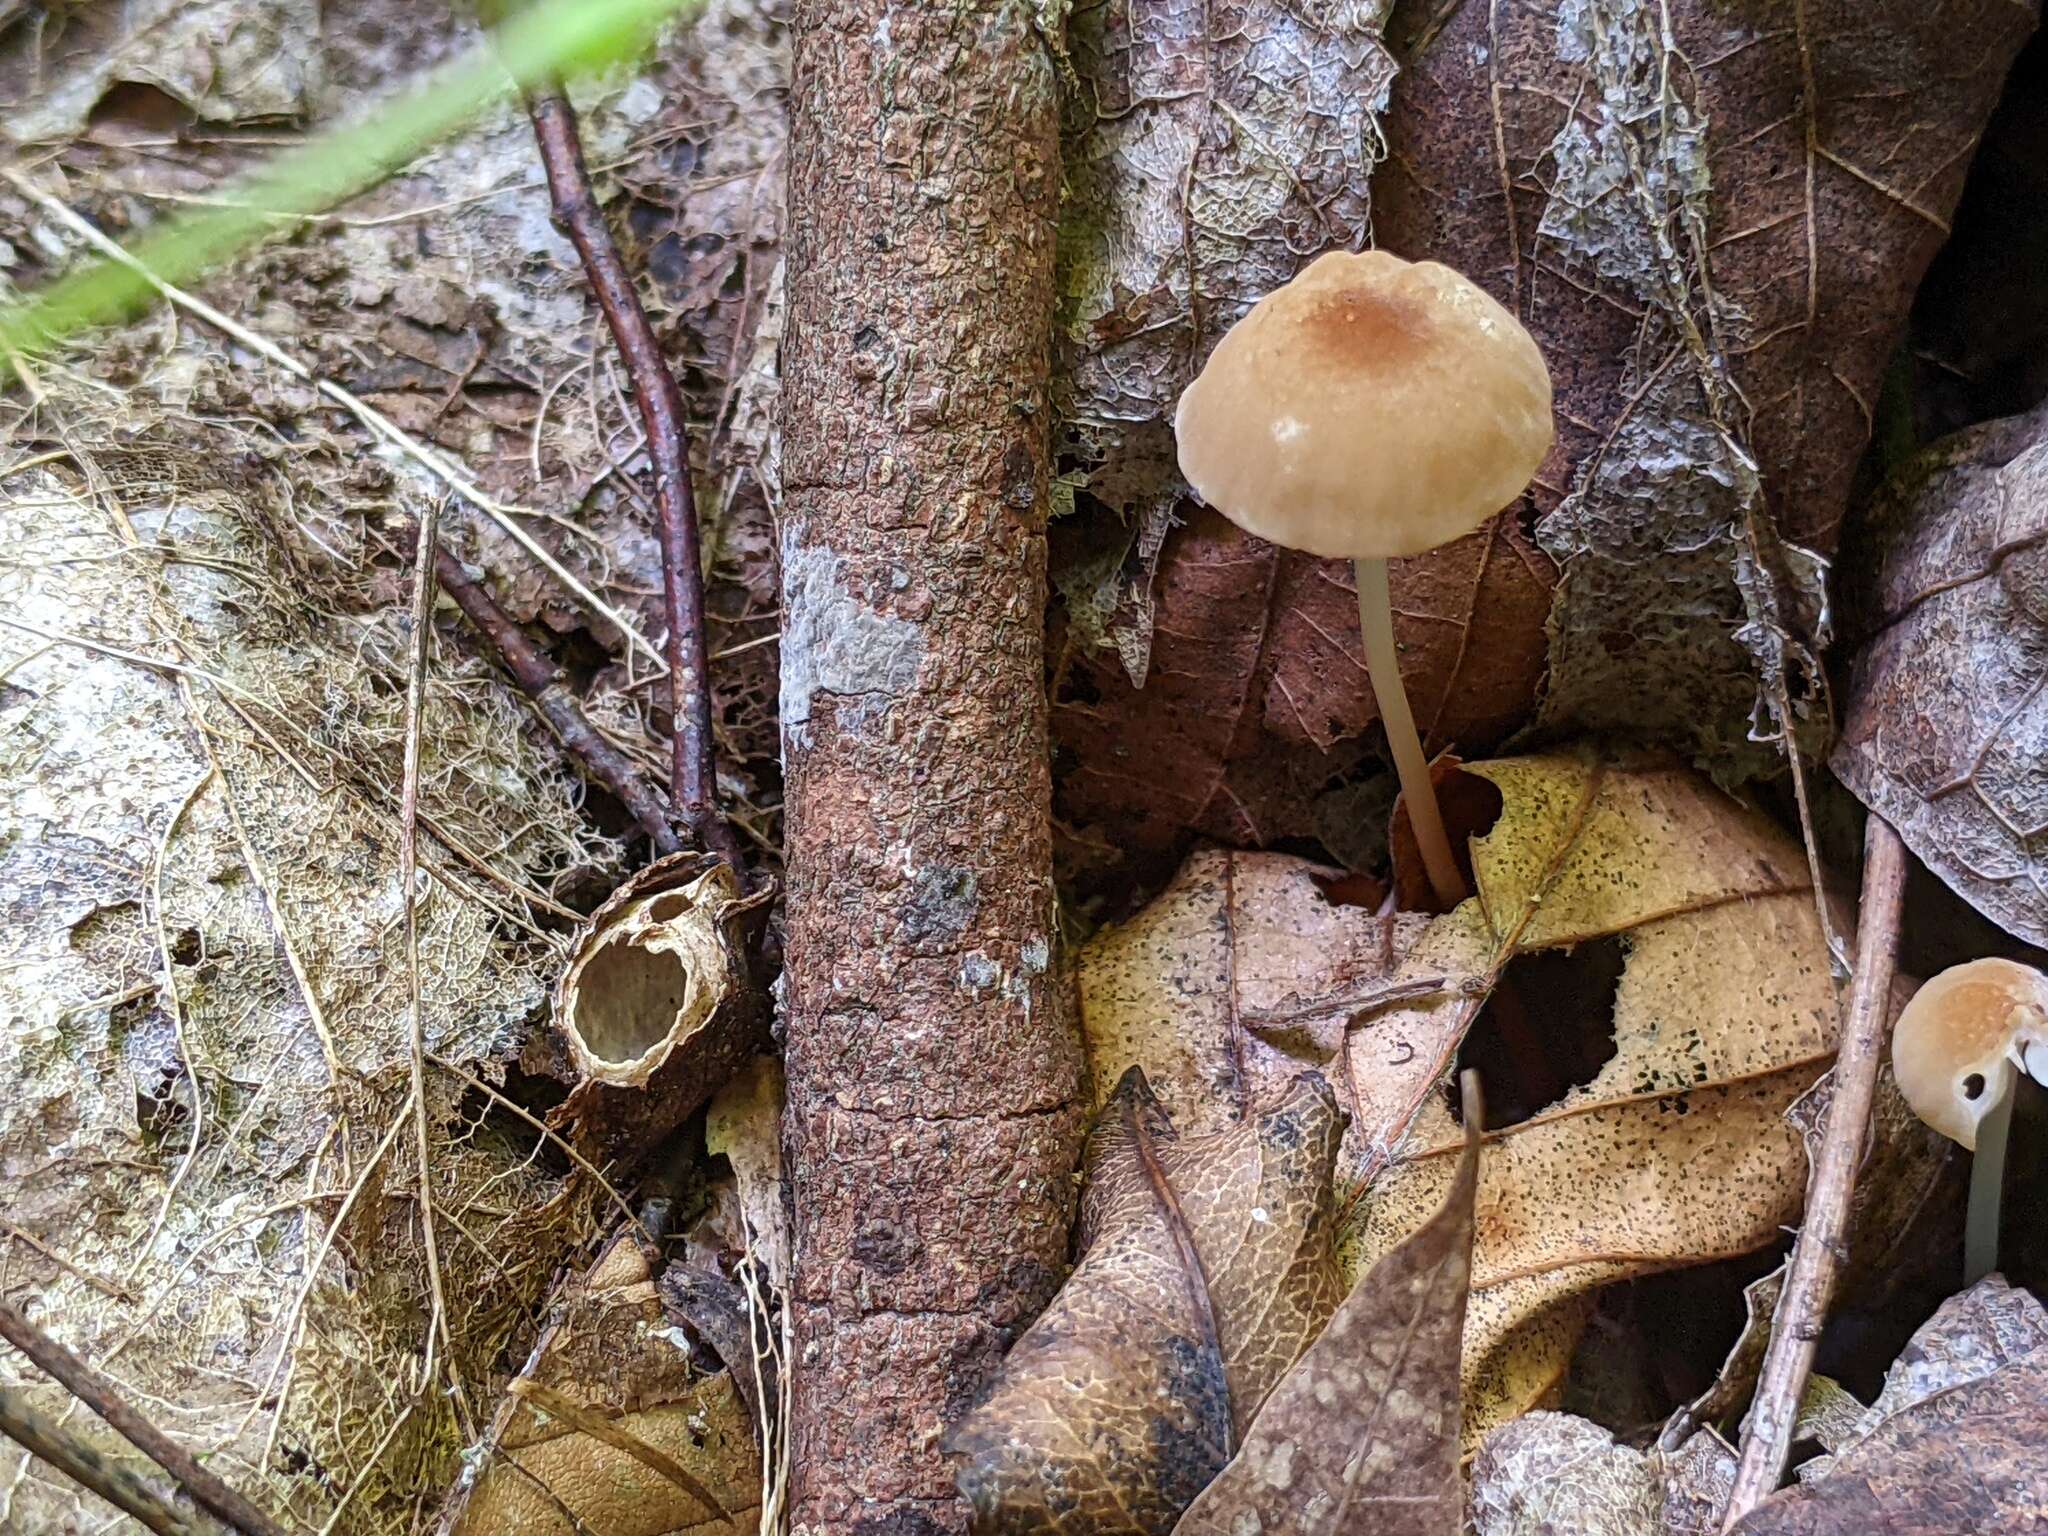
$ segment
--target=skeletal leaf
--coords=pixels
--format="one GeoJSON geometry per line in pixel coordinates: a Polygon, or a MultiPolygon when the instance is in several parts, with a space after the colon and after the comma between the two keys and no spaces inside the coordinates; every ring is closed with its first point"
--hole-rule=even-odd
{"type": "Polygon", "coordinates": [[[1458,1470],[1460,1354],[1473,1242],[1473,1205],[1479,1149],[1476,1122],[1468,1131],[1441,1208],[1384,1256],[1354,1286],[1316,1340],[1268,1398],[1235,1458],[1198,1498],[1176,1528],[1177,1536],[1240,1536],[1247,1532],[1286,1532],[1293,1536],[1455,1536],[1461,1527],[1462,1499],[1458,1470]]]}
{"type": "Polygon", "coordinates": [[[1697,1433],[1675,1452],[1640,1451],[1620,1443],[1604,1428],[1568,1414],[1534,1411],[1490,1433],[1473,1464],[1470,1515],[1474,1536],[1715,1536],[1734,1475],[1734,1452],[1710,1430],[1697,1433]]]}
{"type": "Polygon", "coordinates": [[[959,1479],[986,1530],[1013,1532],[1163,1533],[1218,1469],[1259,1403],[1327,1318],[1342,1289],[1331,1248],[1330,1173],[1341,1128],[1333,1098],[1321,1080],[1307,1076],[1246,1123],[1205,1135],[1180,1135],[1139,1072],[1132,1071],[1109,1099],[1090,1139],[1082,1207],[1080,1264],[1049,1308],[1015,1346],[985,1396],[952,1436],[951,1449],[965,1457],[959,1479]]]}
{"type": "Polygon", "coordinates": [[[1989,918],[2032,944],[2048,943],[2048,834],[2040,811],[2048,802],[2048,564],[2048,415],[1971,428],[1937,445],[1907,466],[1871,507],[1872,564],[1850,591],[1860,649],[1847,702],[1843,736],[1832,762],[1840,778],[1869,806],[1893,824],[1916,855],[1989,918]]]}
{"type": "Polygon", "coordinates": [[[2033,1297],[1994,1276],[1947,1302],[1915,1336],[1888,1375],[1885,1388],[1849,1443],[1819,1465],[1802,1468],[1802,1485],[1773,1496],[1735,1527],[1736,1536],[1858,1536],[1877,1530],[1892,1536],[1950,1536],[1954,1533],[2039,1531],[2047,1510],[2048,1455],[2040,1431],[2048,1419],[2048,1314],[2033,1297]]]}

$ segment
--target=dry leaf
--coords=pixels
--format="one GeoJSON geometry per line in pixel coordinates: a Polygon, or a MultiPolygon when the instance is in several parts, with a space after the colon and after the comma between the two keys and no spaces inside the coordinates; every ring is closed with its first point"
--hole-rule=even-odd
{"type": "Polygon", "coordinates": [[[1379,39],[1384,3],[1306,9],[1227,0],[1211,5],[1170,0],[1139,7],[1090,3],[1073,8],[1066,34],[1076,79],[1063,157],[1068,188],[1059,237],[1056,387],[1063,461],[1083,480],[1106,526],[1123,525],[1091,564],[1100,596],[1081,595],[1069,580],[1070,612],[1092,642],[1113,644],[1131,680],[1143,680],[1152,636],[1151,577],[1175,502],[1183,492],[1167,427],[1175,400],[1213,345],[1241,313],[1321,248],[1363,244],[1370,229],[1369,181],[1381,149],[1376,120],[1395,68],[1379,39]]]}
{"type": "Polygon", "coordinates": [[[749,1414],[728,1373],[692,1379],[684,1349],[671,1335],[646,1260],[631,1238],[622,1235],[567,1292],[528,1364],[508,1389],[485,1441],[497,1450],[457,1485],[442,1523],[455,1536],[568,1536],[584,1528],[615,1536],[706,1536],[755,1531],[759,1504],[759,1462],[749,1414]]]}
{"type": "MultiPolygon", "coordinates": [[[[1282,550],[1242,532],[1212,510],[1199,510],[1167,538],[1155,590],[1158,619],[1150,673],[1136,689],[1114,655],[1071,655],[1055,701],[1054,730],[1073,758],[1060,783],[1062,817],[1079,827],[1102,826],[1133,853],[1160,853],[1192,832],[1242,846],[1314,834],[1314,804],[1333,776],[1358,761],[1361,737],[1378,722],[1377,707],[1363,669],[1355,584],[1349,565],[1282,550]]],[[[1542,633],[1555,572],[1509,516],[1422,558],[1393,562],[1391,580],[1404,679],[1419,726],[1434,745],[1493,746],[1525,719],[1543,674],[1542,633]]]]}
{"type": "Polygon", "coordinates": [[[2048,1314],[2031,1295],[1993,1276],[1944,1305],[1903,1351],[1855,1438],[1801,1486],[1776,1494],[1734,1527],[1738,1536],[1860,1536],[1876,1530],[1891,1536],[1952,1536],[1958,1532],[2019,1533],[2048,1530],[2048,1452],[2043,1449],[2042,1426],[2048,1423],[2048,1314]]]}
{"type": "MultiPolygon", "coordinates": [[[[1473,1294],[1466,1338],[1468,1436],[1538,1404],[1561,1375],[1597,1286],[1659,1269],[1738,1255],[1768,1245],[1801,1207],[1806,1171],[1800,1139],[1783,1115],[1826,1065],[1835,1029],[1835,1000],[1802,850],[1771,823],[1680,767],[1609,765],[1571,756],[1506,759],[1465,769],[1492,782],[1504,798],[1499,821],[1471,844],[1477,896],[1429,926],[1394,975],[1478,978],[1478,988],[1381,1010],[1348,1032],[1345,1053],[1356,1123],[1346,1145],[1346,1166],[1370,1183],[1358,1242],[1365,1259],[1387,1250],[1439,1206],[1453,1170],[1459,1133],[1437,1087],[1487,994],[1516,955],[1618,936],[1625,956],[1612,1010],[1615,1052],[1591,1080],[1523,1121],[1491,1134],[1479,1195],[1473,1294]]],[[[1526,1005],[1539,1029],[1546,1000],[1536,995],[1526,1005]]]]}
{"type": "Polygon", "coordinates": [[[1098,1103],[1131,1065],[1139,1065],[1182,1132],[1216,1130],[1241,1120],[1254,1105],[1283,1092],[1304,1069],[1335,1077],[1334,1064],[1348,1021],[1360,1010],[1388,1000],[1387,982],[1397,957],[1428,924],[1419,914],[1382,918],[1368,909],[1333,901],[1323,888],[1333,872],[1290,856],[1216,849],[1192,853],[1167,888],[1128,922],[1103,928],[1081,951],[1077,967],[1084,1030],[1098,1103]]]}
{"type": "Polygon", "coordinates": [[[1475,1536],[1716,1536],[1734,1475],[1735,1455],[1712,1431],[1701,1431],[1675,1453],[1645,1452],[1617,1443],[1609,1430],[1569,1414],[1536,1411],[1505,1424],[1487,1437],[1472,1468],[1471,1521],[1475,1536]]]}
{"type": "MultiPolygon", "coordinates": [[[[1871,1118],[1868,1146],[1851,1200],[1844,1252],[1835,1294],[1835,1310],[1872,1307],[1935,1264],[1946,1264],[1960,1248],[1966,1162],[1955,1145],[1923,1123],[1899,1094],[1887,1062],[1879,1077],[1871,1118]]],[[[1743,1329],[1709,1391],[1672,1417],[1659,1441],[1667,1450],[1688,1439],[1696,1426],[1718,1422],[1738,1412],[1747,1400],[1763,1358],[1786,1272],[1782,1265],[1745,1288],[1746,1317],[1743,1329]]],[[[1787,1112],[1806,1145],[1809,1159],[1817,1155],[1834,1083],[1831,1072],[1787,1112]]],[[[1894,987],[1894,1015],[1912,991],[1912,982],[1894,987]]]]}
{"type": "Polygon", "coordinates": [[[1473,1202],[1479,1151],[1476,1122],[1468,1129],[1443,1206],[1360,1278],[1317,1338],[1260,1409],[1237,1456],[1198,1498],[1176,1528],[1176,1536],[1340,1536],[1367,1529],[1375,1536],[1458,1536],[1463,1504],[1458,1469],[1460,1350],[1473,1243],[1473,1202]]]}
{"type": "Polygon", "coordinates": [[[1374,187],[1376,238],[1405,257],[1436,257],[1474,276],[1529,324],[1556,373],[1559,443],[1536,488],[1539,543],[1565,567],[1553,612],[1544,724],[1653,734],[1730,767],[1775,767],[1776,748],[1748,741],[1762,679],[1765,723],[1802,704],[1821,627],[1820,566],[1772,532],[1823,553],[1831,549],[1879,385],[1921,275],[1942,240],[1975,143],[2036,8],[2001,0],[1806,0],[1795,12],[1714,0],[1549,0],[1535,5],[1417,5],[1393,45],[1402,65],[1386,118],[1390,155],[1374,187]]]}
{"type": "Polygon", "coordinates": [[[1317,868],[1279,855],[1196,854],[1170,888],[1132,921],[1099,934],[1079,960],[1084,1030],[1098,1071],[1142,1063],[1177,1115],[1227,1120],[1287,1072],[1309,1064],[1328,1072],[1352,1121],[1339,1162],[1351,1184],[1376,1180],[1363,1202],[1362,1263],[1389,1249],[1442,1204],[1458,1136],[1438,1088],[1494,984],[1517,955],[1618,937],[1625,957],[1613,1008],[1616,1053],[1585,1086],[1497,1135],[1482,1182],[1466,1384],[1471,1433],[1536,1404],[1564,1368],[1593,1289],[1614,1279],[1765,1247],[1798,1212],[1806,1174],[1798,1133],[1783,1114],[1823,1069],[1831,1050],[1835,1002],[1802,850],[1776,827],[1685,770],[1655,762],[1629,767],[1558,756],[1504,760],[1466,769],[1501,791],[1500,820],[1472,845],[1478,897],[1442,919],[1384,919],[1330,902],[1316,886],[1317,868]]]}
{"type": "Polygon", "coordinates": [[[1976,427],[1944,441],[1908,465],[1870,507],[1871,571],[1855,595],[1863,626],[1841,741],[1832,761],[1837,774],[1871,809],[1889,820],[1918,858],[1988,917],[2032,944],[2048,944],[2048,827],[2048,704],[2042,697],[2048,666],[2048,415],[1976,427]]]}
{"type": "Polygon", "coordinates": [[[1342,1291],[1331,1245],[1330,1177],[1341,1127],[1333,1097],[1321,1080],[1307,1075],[1247,1123],[1205,1135],[1181,1135],[1138,1071],[1131,1071],[1108,1101],[1089,1140],[1077,1268],[1043,1315],[1013,1348],[985,1396],[951,1437],[950,1448],[967,1458],[959,1479],[986,1530],[1009,1532],[1164,1533],[1225,1461],[1237,1434],[1326,1319],[1342,1291]]]}

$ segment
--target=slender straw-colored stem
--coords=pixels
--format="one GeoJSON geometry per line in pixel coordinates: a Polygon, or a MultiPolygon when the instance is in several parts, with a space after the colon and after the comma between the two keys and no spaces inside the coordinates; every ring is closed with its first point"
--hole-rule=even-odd
{"type": "Polygon", "coordinates": [[[2002,1074],[2003,1089],[1977,1125],[1965,1227],[1963,1283],[1966,1289],[1998,1268],[2002,1189],[2006,1154],[2017,1089],[2013,1074],[2002,1074]]]}
{"type": "Polygon", "coordinates": [[[1403,799],[1437,903],[1447,911],[1462,902],[1469,893],[1449,842],[1401,676],[1393,631],[1387,560],[1380,558],[1362,558],[1354,561],[1361,623],[1368,674],[1393,756],[1403,799]]]}

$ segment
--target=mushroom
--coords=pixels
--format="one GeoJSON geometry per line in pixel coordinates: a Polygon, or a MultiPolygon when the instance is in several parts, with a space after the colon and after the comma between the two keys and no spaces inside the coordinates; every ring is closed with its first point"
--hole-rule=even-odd
{"type": "Polygon", "coordinates": [[[1965,1284],[1970,1284],[1997,1268],[1999,1213],[2007,1139],[2018,1075],[2048,1086],[2048,978],[2033,968],[2002,958],[1985,958],[1954,966],[1924,983],[1901,1012],[1893,1031],[1892,1060],[1897,1086],[1914,1112],[1929,1126],[1974,1153],[1965,1235],[1965,1284]]]}
{"type": "Polygon", "coordinates": [[[1388,559],[1424,553],[1476,529],[1522,493],[1553,441],[1550,378],[1538,347],[1515,316],[1469,280],[1443,265],[1370,252],[1329,252],[1259,302],[1225,335],[1179,402],[1175,421],[1180,470],[1201,498],[1248,532],[1287,548],[1354,561],[1367,669],[1418,845],[1437,901],[1448,910],[1468,894],[1446,833],[1400,675],[1388,583],[1388,559]]]}

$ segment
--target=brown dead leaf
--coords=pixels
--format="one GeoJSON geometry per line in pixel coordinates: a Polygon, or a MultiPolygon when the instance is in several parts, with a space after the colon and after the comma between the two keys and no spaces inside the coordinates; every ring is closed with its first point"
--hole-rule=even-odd
{"type": "Polygon", "coordinates": [[[1608,1430],[1570,1414],[1538,1411],[1510,1421],[1488,1436],[1472,1467],[1471,1524],[1475,1536],[1717,1536],[1735,1470],[1735,1453],[1710,1430],[1697,1433],[1675,1452],[1640,1451],[1619,1443],[1608,1430]]]}
{"type": "MultiPolygon", "coordinates": [[[[1608,764],[1557,755],[1470,765],[1502,792],[1503,811],[1489,833],[1471,843],[1477,896],[1431,924],[1394,972],[1394,981],[1431,975],[1473,979],[1468,988],[1381,1010],[1347,1033],[1344,1053],[1356,1123],[1346,1143],[1345,1167],[1369,1184],[1357,1239],[1363,1262],[1389,1249],[1439,1206],[1453,1174],[1459,1132],[1437,1087],[1489,992],[1516,955],[1618,936],[1625,953],[1612,1013],[1615,1052],[1591,1080],[1525,1120],[1491,1133],[1479,1194],[1473,1294],[1466,1336],[1467,1436],[1538,1404],[1561,1376],[1597,1287],[1633,1275],[1747,1253],[1772,1242],[1801,1206],[1806,1170],[1800,1140],[1784,1113],[1827,1064],[1835,1028],[1835,1002],[1802,849],[1768,821],[1677,766],[1608,764]]],[[[1540,1030],[1545,999],[1526,1003],[1540,1030]]]]}
{"type": "Polygon", "coordinates": [[[954,1433],[949,1448],[967,1458],[958,1478],[984,1529],[1003,1532],[1164,1533],[1228,1457],[1236,1435],[1327,1318],[1342,1289],[1333,1254],[1329,1180],[1341,1127],[1333,1097],[1319,1078],[1304,1076],[1252,1121],[1207,1135],[1182,1135],[1136,1070],[1125,1075],[1099,1118],[1088,1147],[1077,1268],[1052,1304],[1012,1350],[984,1398],[954,1433]]]}
{"type": "Polygon", "coordinates": [[[1951,1536],[1960,1532],[2028,1533],[2048,1530],[2048,1448],[2043,1448],[2042,1425],[2048,1422],[2048,1314],[2032,1296],[1993,1276],[1943,1306],[1900,1355],[1876,1404],[1865,1414],[1851,1443],[1829,1458],[1801,1469],[1802,1485],[1773,1496],[1735,1527],[1736,1536],[1858,1536],[1877,1530],[1892,1536],[1951,1536]]]}
{"type": "Polygon", "coordinates": [[[1475,1106],[1443,1206],[1361,1276],[1318,1337],[1261,1408],[1235,1458],[1198,1498],[1176,1528],[1176,1536],[1241,1536],[1247,1532],[1286,1532],[1293,1536],[1339,1536],[1368,1530],[1375,1536],[1458,1536],[1463,1500],[1458,1468],[1460,1348],[1471,1269],[1474,1194],[1479,1153],[1475,1106]]]}
{"type": "Polygon", "coordinates": [[[1565,567],[1553,612],[1543,724],[1656,736],[1729,767],[1773,768],[1776,747],[1749,742],[1752,711],[1772,730],[1805,705],[1820,628],[1821,568],[1803,549],[1830,551],[1880,383],[1922,273],[1943,239],[1975,142],[2037,7],[2001,0],[1809,0],[1792,10],[1714,0],[1548,0],[1533,5],[1415,5],[1392,45],[1401,64],[1386,119],[1389,157],[1373,188],[1376,238],[1401,256],[1438,258],[1474,276],[1529,325],[1555,372],[1559,442],[1536,487],[1539,543],[1565,567]]]}
{"type": "MultiPolygon", "coordinates": [[[[1383,150],[1377,121],[1395,68],[1380,40],[1381,6],[1301,7],[1168,0],[1163,5],[1076,7],[1069,33],[1081,89],[1065,157],[1071,188],[1060,238],[1059,395],[1064,463],[1085,492],[1082,533],[1069,533],[1056,576],[1071,627],[1054,728],[1076,763],[1061,789],[1065,816],[1140,854],[1169,850],[1190,831],[1241,844],[1312,833],[1312,799],[1354,760],[1377,715],[1360,663],[1355,593],[1347,566],[1274,549],[1191,502],[1176,469],[1169,423],[1175,401],[1216,342],[1249,307],[1319,252],[1371,242],[1370,178],[1383,150]]],[[[1542,672],[1542,626],[1555,572],[1510,516],[1441,552],[1393,567],[1397,628],[1418,720],[1438,740],[1488,747],[1525,718],[1542,672]]]]}
{"type": "Polygon", "coordinates": [[[693,1378],[683,1346],[672,1340],[653,1278],[641,1251],[628,1236],[615,1240],[587,1274],[569,1285],[531,1358],[501,1402],[485,1443],[497,1447],[474,1475],[461,1480],[443,1513],[442,1528],[460,1536],[567,1536],[583,1528],[620,1536],[729,1536],[757,1529],[760,1465],[748,1412],[728,1373],[693,1378]]]}
{"type": "Polygon", "coordinates": [[[1918,858],[1986,916],[2029,943],[2048,944],[2048,706],[2042,687],[2048,680],[2048,414],[1976,427],[1946,440],[1906,466],[1869,509],[1870,566],[1853,597],[1863,630],[1834,769],[1865,804],[1892,823],[1918,858]]]}
{"type": "MultiPolygon", "coordinates": [[[[1362,665],[1355,585],[1349,565],[1282,550],[1243,532],[1213,511],[1201,508],[1167,538],[1156,587],[1157,617],[1150,673],[1138,689],[1110,653],[1071,653],[1055,703],[1055,730],[1073,758],[1060,787],[1062,815],[1077,826],[1103,825],[1133,853],[1161,853],[1191,832],[1241,846],[1315,834],[1314,803],[1332,777],[1358,761],[1361,738],[1379,718],[1362,665]]],[[[1432,745],[1492,746],[1525,719],[1543,672],[1541,635],[1555,572],[1510,516],[1425,557],[1393,562],[1391,581],[1404,678],[1420,729],[1432,745]]]]}

